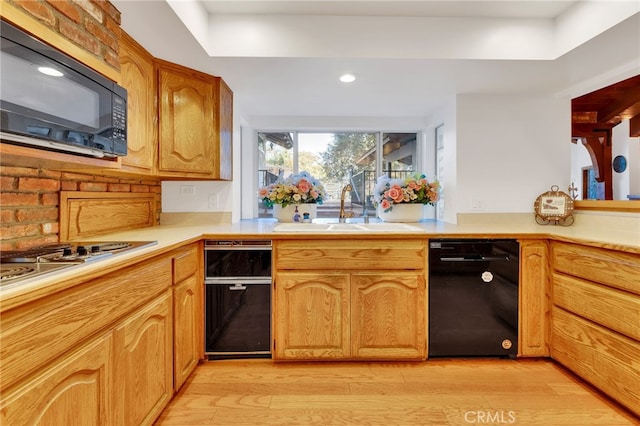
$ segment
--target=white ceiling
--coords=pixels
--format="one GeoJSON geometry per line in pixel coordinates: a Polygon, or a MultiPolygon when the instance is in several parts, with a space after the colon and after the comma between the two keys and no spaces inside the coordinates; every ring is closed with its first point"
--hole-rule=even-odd
{"type": "Polygon", "coordinates": [[[553,18],[559,15],[571,6],[576,0],[552,1],[506,1],[502,0],[492,1],[484,1],[472,0],[464,1],[442,0],[422,1],[418,0],[372,1],[363,0],[347,1],[289,0],[282,1],[260,0],[256,1],[246,0],[229,0],[227,1],[202,1],[205,9],[211,14],[278,14],[301,15],[336,15],[359,16],[402,16],[477,17],[534,18],[553,18]]]}
{"type": "Polygon", "coordinates": [[[573,97],[640,73],[640,0],[566,1],[481,1],[399,1],[387,0],[323,1],[301,0],[270,1],[156,0],[111,0],[122,13],[122,27],[155,56],[212,74],[222,76],[234,92],[235,104],[246,119],[272,117],[426,117],[457,94],[545,94],[573,97]],[[338,75],[346,71],[358,73],[359,80],[347,86],[337,81],[338,75]]]}

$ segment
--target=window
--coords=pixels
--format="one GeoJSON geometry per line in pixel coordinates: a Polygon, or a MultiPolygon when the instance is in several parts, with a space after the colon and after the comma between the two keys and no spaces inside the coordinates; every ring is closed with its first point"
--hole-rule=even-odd
{"type": "MultiPolygon", "coordinates": [[[[265,186],[276,181],[277,177],[285,177],[304,170],[321,180],[328,194],[323,204],[318,206],[318,217],[338,217],[341,190],[347,183],[351,183],[353,189],[346,199],[346,207],[353,212],[356,217],[361,216],[366,208],[371,216],[376,214],[372,201],[372,193],[376,178],[383,173],[393,177],[401,178],[416,171],[416,151],[417,133],[344,132],[339,133],[286,132],[282,133],[258,132],[258,139],[258,187],[265,186]]],[[[259,217],[271,217],[271,211],[259,202],[259,217]]]]}

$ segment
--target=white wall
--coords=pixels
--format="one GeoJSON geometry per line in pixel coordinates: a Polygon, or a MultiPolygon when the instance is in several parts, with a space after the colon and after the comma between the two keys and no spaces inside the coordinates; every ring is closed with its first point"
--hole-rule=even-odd
{"type": "MultiPolygon", "coordinates": [[[[419,131],[424,133],[425,151],[419,154],[423,164],[434,144],[433,135],[436,126],[443,124],[445,144],[445,177],[442,195],[445,205],[444,221],[456,223],[458,213],[533,212],[533,203],[539,194],[549,190],[553,184],[566,191],[571,179],[570,100],[544,97],[537,98],[514,96],[475,95],[459,95],[428,119],[419,117],[376,119],[370,118],[315,117],[308,119],[283,118],[259,121],[260,129],[341,130],[419,131]]],[[[232,212],[233,220],[256,218],[256,126],[237,113],[234,117],[234,182],[200,181],[173,181],[163,182],[162,212],[232,212]]],[[[434,170],[425,170],[431,178],[435,173],[435,164],[426,164],[434,170]]],[[[432,209],[428,209],[427,217],[433,217],[432,209]]]]}
{"type": "Polygon", "coordinates": [[[233,209],[232,182],[210,181],[162,181],[162,213],[189,212],[231,212],[233,209]]]}
{"type": "MultiPolygon", "coordinates": [[[[444,213],[443,220],[452,223],[457,223],[457,205],[455,195],[457,191],[457,160],[456,149],[457,139],[456,135],[457,129],[456,104],[456,99],[452,98],[435,113],[429,119],[427,133],[435,134],[435,127],[442,125],[444,149],[444,164],[441,166],[444,172],[444,177],[440,180],[441,188],[440,201],[444,206],[444,213]]],[[[434,174],[435,172],[435,163],[434,165],[434,174]]]]}
{"type": "Polygon", "coordinates": [[[242,181],[241,185],[242,203],[241,219],[251,219],[258,216],[257,190],[256,186],[258,181],[257,133],[254,129],[248,126],[243,126],[241,130],[241,148],[239,152],[242,157],[242,172],[241,177],[242,181]]]}
{"type": "Polygon", "coordinates": [[[458,95],[456,109],[457,130],[456,135],[457,167],[455,201],[456,213],[491,212],[533,212],[533,204],[538,195],[549,190],[553,184],[566,192],[570,182],[570,146],[571,130],[570,125],[571,109],[570,100],[541,97],[478,95],[458,95]]]}

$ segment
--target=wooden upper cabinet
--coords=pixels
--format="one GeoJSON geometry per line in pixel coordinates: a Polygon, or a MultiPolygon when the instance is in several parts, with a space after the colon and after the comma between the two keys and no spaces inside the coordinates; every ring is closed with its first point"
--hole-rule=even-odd
{"type": "Polygon", "coordinates": [[[160,176],[175,177],[188,177],[217,178],[216,169],[219,140],[214,133],[217,127],[214,102],[216,85],[215,77],[156,59],[158,70],[159,94],[159,156],[158,167],[160,176]]]}
{"type": "Polygon", "coordinates": [[[156,86],[153,57],[141,46],[126,33],[122,31],[120,41],[121,85],[127,89],[128,95],[127,105],[128,113],[127,137],[128,153],[122,160],[122,169],[143,174],[154,174],[157,144],[156,127],[157,115],[155,102],[156,86]]]}
{"type": "Polygon", "coordinates": [[[232,168],[232,145],[233,123],[233,93],[229,87],[222,78],[218,78],[218,110],[218,119],[216,120],[218,127],[216,134],[219,136],[219,146],[218,165],[219,179],[224,180],[232,180],[233,169],[232,168]]]}

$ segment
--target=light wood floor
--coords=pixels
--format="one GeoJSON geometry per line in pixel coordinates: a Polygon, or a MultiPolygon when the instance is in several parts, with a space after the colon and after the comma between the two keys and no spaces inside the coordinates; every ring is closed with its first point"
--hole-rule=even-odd
{"type": "Polygon", "coordinates": [[[270,359],[213,361],[201,364],[158,420],[157,425],[471,425],[500,425],[505,424],[553,426],[568,425],[638,425],[640,421],[551,361],[543,360],[458,359],[454,360],[432,360],[422,363],[274,363],[270,359]]]}

